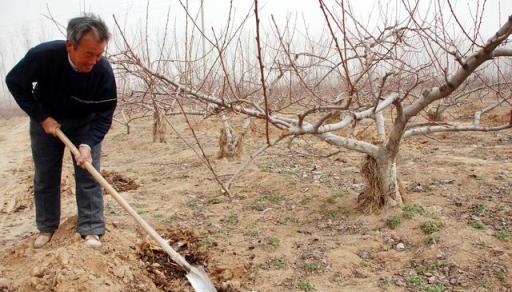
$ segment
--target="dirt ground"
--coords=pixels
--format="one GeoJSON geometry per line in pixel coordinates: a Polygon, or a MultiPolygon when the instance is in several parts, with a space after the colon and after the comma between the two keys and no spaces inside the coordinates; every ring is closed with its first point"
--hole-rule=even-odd
{"type": "MultiPolygon", "coordinates": [[[[512,132],[464,134],[439,134],[416,138],[403,143],[399,165],[400,177],[410,196],[410,202],[402,209],[384,210],[378,214],[364,215],[355,209],[357,196],[363,187],[359,171],[363,155],[346,150],[328,159],[308,157],[288,151],[286,143],[271,149],[250,166],[232,188],[232,197],[222,194],[210,171],[181,139],[172,133],[167,144],[152,143],[150,120],[133,124],[132,134],[127,135],[121,126],[115,125],[106,138],[103,149],[103,168],[120,189],[122,196],[180,252],[206,269],[220,291],[512,291],[512,132]]],[[[129,216],[107,195],[106,202],[107,233],[102,240],[104,244],[100,251],[88,249],[74,230],[76,208],[71,163],[67,154],[63,179],[62,214],[61,226],[47,247],[36,251],[31,245],[36,233],[32,197],[32,169],[27,117],[0,118],[0,282],[0,291],[192,291],[182,274],[166,259],[129,216]]],[[[216,159],[219,120],[208,120],[194,126],[204,148],[221,180],[225,181],[238,170],[241,160],[216,159]]],[[[263,133],[256,128],[250,132],[246,141],[242,161],[265,143],[263,133]]],[[[300,149],[327,153],[330,149],[321,142],[311,139],[300,149]]],[[[195,144],[185,123],[178,118],[172,118],[189,143],[195,144]]]]}

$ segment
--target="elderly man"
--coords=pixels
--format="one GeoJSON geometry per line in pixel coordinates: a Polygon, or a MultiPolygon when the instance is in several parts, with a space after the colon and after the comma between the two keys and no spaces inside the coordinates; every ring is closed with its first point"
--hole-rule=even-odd
{"type": "Polygon", "coordinates": [[[34,248],[41,248],[47,244],[60,223],[60,185],[64,145],[54,136],[58,127],[79,147],[80,155],[74,158],[74,164],[78,213],[76,229],[85,241],[85,245],[92,248],[101,248],[100,236],[105,232],[102,189],[89,173],[83,168],[86,161],[91,162],[99,171],[100,165],[101,142],[111,125],[117,97],[115,80],[111,66],[103,56],[110,34],[106,25],[101,19],[92,14],[70,19],[67,29],[67,41],[59,40],[42,43],[29,50],[25,56],[16,64],[6,77],[7,86],[18,104],[30,116],[30,133],[32,153],[35,167],[34,187],[36,222],[39,233],[34,242],[34,248]]]}

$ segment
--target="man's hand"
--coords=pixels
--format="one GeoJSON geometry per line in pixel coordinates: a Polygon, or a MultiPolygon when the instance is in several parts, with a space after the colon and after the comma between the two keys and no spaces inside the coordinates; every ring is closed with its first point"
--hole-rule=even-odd
{"type": "Polygon", "coordinates": [[[91,150],[91,149],[88,145],[84,144],[79,145],[79,149],[80,155],[75,157],[75,158],[77,165],[85,169],[85,163],[87,162],[92,163],[91,150]]]}
{"type": "Polygon", "coordinates": [[[46,134],[54,136],[56,136],[56,130],[58,127],[59,129],[61,125],[54,119],[51,117],[49,117],[47,118],[41,122],[41,124],[46,134]]]}

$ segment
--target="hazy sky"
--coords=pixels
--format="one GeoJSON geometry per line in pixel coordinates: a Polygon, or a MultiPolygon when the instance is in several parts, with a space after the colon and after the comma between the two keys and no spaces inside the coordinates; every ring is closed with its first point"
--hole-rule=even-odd
{"type": "MultiPolygon", "coordinates": [[[[48,15],[48,8],[55,19],[65,26],[70,18],[79,15],[81,11],[92,12],[101,16],[107,23],[111,30],[115,30],[112,15],[115,14],[121,25],[129,31],[137,29],[144,25],[148,0],[16,0],[12,1],[0,0],[2,2],[0,12],[0,51],[4,51],[7,66],[22,56],[27,49],[43,41],[62,38],[54,24],[43,15],[48,15]]],[[[284,18],[289,13],[304,13],[312,27],[322,20],[317,0],[260,0],[262,19],[266,19],[268,24],[270,13],[274,14],[277,19],[284,18]]],[[[180,26],[184,28],[184,11],[177,0],[149,0],[149,26],[155,31],[162,31],[164,26],[167,13],[170,9],[171,23],[176,18],[177,31],[180,32],[180,26]]],[[[229,8],[229,0],[204,0],[206,28],[213,27],[222,28],[226,21],[229,8]]],[[[247,14],[251,8],[252,0],[234,0],[235,14],[240,18],[247,14]]],[[[200,4],[200,0],[188,0],[191,10],[196,11],[200,4]]],[[[181,0],[184,4],[186,0],[181,0]]]]}
{"type": "MultiPolygon", "coordinates": [[[[58,31],[53,23],[43,15],[48,15],[48,8],[57,21],[65,26],[70,18],[79,15],[81,11],[92,12],[101,16],[107,23],[111,29],[115,31],[112,15],[115,14],[122,26],[129,32],[141,27],[144,23],[148,0],[1,0],[0,13],[0,71],[4,72],[12,67],[15,62],[24,55],[27,49],[43,41],[63,38],[58,31]]],[[[318,4],[318,0],[259,0],[262,25],[268,28],[270,24],[270,14],[274,15],[279,25],[283,25],[287,15],[303,15],[306,22],[311,32],[318,33],[325,22],[318,4]]],[[[149,26],[152,31],[163,31],[166,16],[169,9],[172,23],[176,22],[176,30],[180,33],[180,27],[184,27],[184,13],[178,0],[149,0],[149,26]]],[[[482,30],[484,35],[490,35],[496,32],[501,22],[505,21],[508,15],[512,14],[512,0],[488,0],[482,30]]],[[[229,5],[229,0],[204,0],[205,6],[205,21],[207,29],[211,27],[222,28],[226,22],[229,5]]],[[[392,0],[388,1],[366,0],[350,1],[356,17],[366,23],[368,19],[376,19],[383,6],[378,3],[388,3],[392,6],[407,0],[392,0]]],[[[451,0],[461,20],[469,24],[471,19],[468,7],[484,0],[451,0]]],[[[250,10],[253,0],[233,0],[237,18],[241,18],[250,10]]],[[[200,0],[189,0],[192,11],[196,11],[199,6],[200,0]]],[[[446,4],[446,0],[421,0],[422,5],[427,5],[432,1],[446,4]]],[[[406,14],[402,11],[394,12],[392,7],[390,13],[406,14]]],[[[253,20],[246,25],[254,26],[253,20]]],[[[423,13],[429,14],[425,6],[423,13]]],[[[329,4],[333,0],[323,0],[329,4]]],[[[446,14],[450,14],[447,9],[446,14]]],[[[371,22],[367,25],[372,26],[371,22]]]]}
{"type": "MultiPolygon", "coordinates": [[[[129,28],[141,25],[144,21],[148,0],[12,0],[0,0],[2,2],[0,12],[0,47],[17,44],[24,46],[32,45],[48,39],[61,38],[55,27],[43,14],[48,14],[47,6],[56,20],[65,25],[70,18],[77,15],[82,11],[93,12],[102,16],[113,30],[112,14],[116,15],[123,26],[129,28]]],[[[269,23],[269,15],[274,14],[277,20],[284,19],[287,14],[303,14],[310,27],[321,27],[324,22],[317,0],[259,0],[260,4],[263,24],[269,23]]],[[[177,17],[177,27],[183,16],[183,11],[177,0],[149,0],[149,7],[150,25],[160,29],[164,24],[165,17],[169,8],[171,18],[177,17]]],[[[507,15],[512,14],[512,0],[487,0],[486,16],[483,28],[490,33],[495,32],[499,24],[498,2],[501,6],[501,21],[505,20],[507,15]]],[[[229,0],[205,0],[205,21],[207,27],[213,26],[219,27],[225,24],[229,0]]],[[[359,18],[367,18],[370,13],[378,14],[378,0],[357,0],[350,2],[359,18]]],[[[254,0],[233,0],[237,17],[242,17],[249,9],[254,0]]],[[[462,20],[467,20],[468,3],[483,2],[476,0],[452,0],[460,14],[462,20]]],[[[198,7],[200,0],[189,0],[191,7],[198,7]]],[[[379,1],[383,3],[395,3],[399,0],[379,1]]],[[[326,3],[332,3],[332,0],[325,0],[326,3]]],[[[421,0],[426,4],[430,0],[421,0]]],[[[447,0],[440,0],[442,4],[447,0]]]]}

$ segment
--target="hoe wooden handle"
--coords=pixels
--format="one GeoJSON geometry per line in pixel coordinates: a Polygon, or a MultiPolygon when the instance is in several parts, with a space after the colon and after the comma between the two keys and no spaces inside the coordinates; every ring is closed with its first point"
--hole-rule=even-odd
{"type": "MultiPolygon", "coordinates": [[[[107,181],[94,167],[90,162],[86,162],[85,165],[86,170],[95,178],[97,182],[107,190],[112,196],[139,224],[163,249],[173,260],[188,272],[192,271],[192,266],[178,253],[153,229],[118,193],[107,181]]],[[[70,149],[74,156],[80,155],[79,151],[76,147],[66,136],[60,129],[56,129],[56,136],[70,149]]]]}

